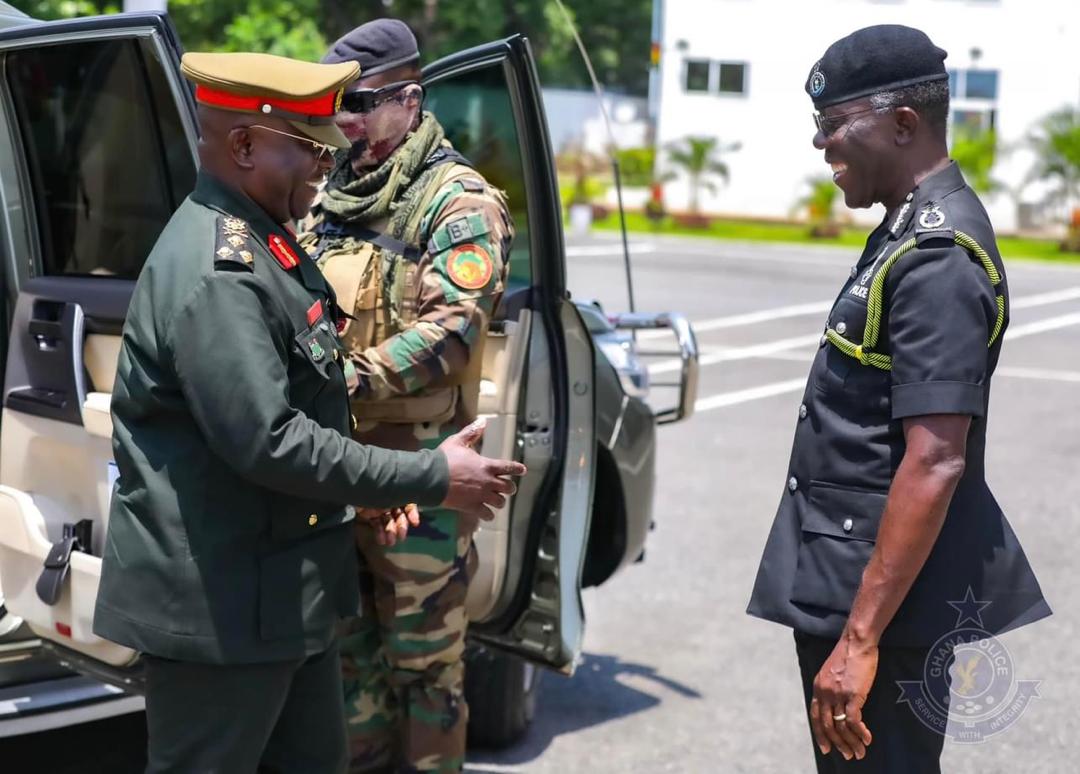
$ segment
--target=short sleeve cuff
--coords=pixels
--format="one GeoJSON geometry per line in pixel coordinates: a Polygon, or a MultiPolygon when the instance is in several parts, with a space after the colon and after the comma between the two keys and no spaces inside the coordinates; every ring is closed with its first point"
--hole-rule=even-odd
{"type": "Polygon", "coordinates": [[[973,383],[949,381],[933,381],[895,385],[892,389],[892,415],[893,419],[934,414],[958,414],[980,417],[984,415],[984,404],[985,390],[983,385],[973,383]]]}

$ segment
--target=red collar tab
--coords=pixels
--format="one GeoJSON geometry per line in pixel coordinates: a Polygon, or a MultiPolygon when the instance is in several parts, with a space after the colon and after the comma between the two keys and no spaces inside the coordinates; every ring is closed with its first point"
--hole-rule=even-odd
{"type": "Polygon", "coordinates": [[[290,270],[300,265],[300,259],[288,244],[284,238],[276,234],[271,234],[268,238],[268,245],[272,254],[282,268],[286,270],[290,270]]]}
{"type": "Polygon", "coordinates": [[[307,325],[312,326],[323,317],[323,307],[321,301],[316,301],[307,311],[306,315],[307,325]]]}
{"type": "Polygon", "coordinates": [[[243,112],[258,113],[271,113],[270,107],[313,118],[330,118],[335,114],[340,90],[336,90],[312,99],[302,100],[291,100],[240,95],[199,84],[196,88],[195,97],[198,102],[212,106],[243,112]]]}

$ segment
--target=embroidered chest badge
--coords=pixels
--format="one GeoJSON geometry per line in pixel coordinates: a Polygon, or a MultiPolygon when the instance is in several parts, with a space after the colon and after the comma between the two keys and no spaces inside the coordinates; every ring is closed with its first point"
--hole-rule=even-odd
{"type": "Polygon", "coordinates": [[[308,341],[308,347],[312,357],[315,362],[321,361],[325,356],[325,349],[320,344],[317,339],[313,338],[308,341]]]}
{"type": "Polygon", "coordinates": [[[488,252],[483,248],[474,244],[469,244],[454,249],[450,254],[447,260],[447,273],[452,282],[460,288],[468,290],[477,290],[485,287],[492,278],[494,267],[492,259],[488,252]]]}
{"type": "Polygon", "coordinates": [[[271,234],[268,238],[268,245],[272,254],[282,268],[286,270],[290,270],[300,265],[300,259],[284,239],[280,236],[276,234],[271,234]]]}
{"type": "Polygon", "coordinates": [[[937,229],[945,223],[946,218],[940,207],[934,204],[928,204],[921,212],[919,218],[919,225],[925,229],[937,229]]]}

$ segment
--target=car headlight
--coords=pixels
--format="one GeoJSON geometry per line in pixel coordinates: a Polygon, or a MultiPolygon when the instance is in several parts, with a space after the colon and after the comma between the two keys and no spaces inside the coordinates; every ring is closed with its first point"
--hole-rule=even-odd
{"type": "Polygon", "coordinates": [[[649,393],[649,377],[647,369],[643,366],[638,357],[635,344],[632,339],[619,339],[603,338],[596,341],[605,356],[612,365],[619,377],[625,393],[634,397],[643,398],[649,393]]]}

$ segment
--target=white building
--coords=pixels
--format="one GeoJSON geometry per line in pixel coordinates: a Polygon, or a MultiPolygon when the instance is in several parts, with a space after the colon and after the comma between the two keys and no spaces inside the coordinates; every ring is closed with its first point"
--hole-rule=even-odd
{"type": "MultiPolygon", "coordinates": [[[[863,26],[894,22],[920,28],[950,54],[945,62],[952,76],[952,121],[995,127],[1002,148],[992,175],[1013,191],[984,197],[995,225],[1003,231],[1035,225],[1047,216],[1031,204],[1040,198],[1039,184],[1022,185],[1032,165],[1032,154],[1019,146],[1037,120],[1053,110],[1080,102],[1080,4],[1074,0],[653,0],[659,5],[654,22],[661,58],[651,98],[662,162],[664,145],[687,136],[716,136],[724,142],[742,142],[741,150],[724,157],[731,170],[731,182],[714,196],[702,193],[703,211],[766,218],[790,218],[795,201],[808,190],[807,177],[828,174],[821,152],[813,149],[812,103],[802,88],[811,68],[833,41],[863,26]]],[[[676,209],[686,207],[688,188],[681,179],[664,187],[667,206],[676,209]]],[[[880,209],[855,213],[860,223],[881,219],[880,209]]]]}

